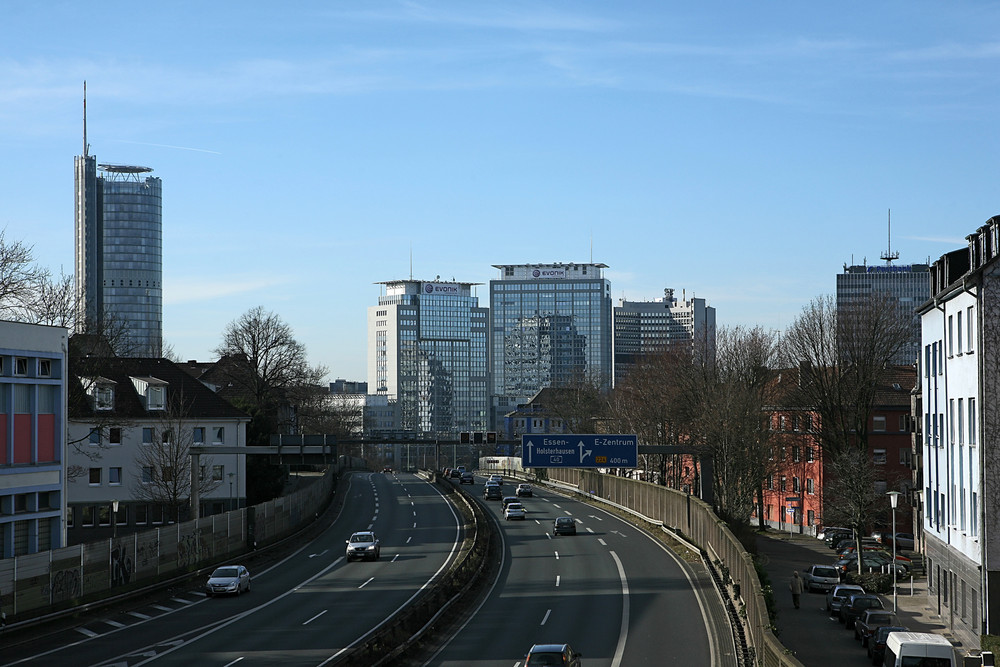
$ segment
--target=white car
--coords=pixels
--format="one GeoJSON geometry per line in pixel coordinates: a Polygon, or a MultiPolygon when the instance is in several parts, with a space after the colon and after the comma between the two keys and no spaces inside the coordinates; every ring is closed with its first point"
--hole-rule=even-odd
{"type": "Polygon", "coordinates": [[[524,520],[526,519],[526,511],[524,507],[521,503],[513,502],[514,503],[509,503],[504,511],[505,520],[519,519],[524,520]]]}
{"type": "Polygon", "coordinates": [[[350,561],[356,558],[375,561],[379,559],[380,555],[380,543],[375,533],[371,531],[362,531],[353,533],[347,542],[346,553],[346,560],[350,561]]]}
{"type": "Polygon", "coordinates": [[[249,592],[251,588],[251,578],[247,568],[241,565],[227,565],[215,569],[206,583],[206,594],[210,597],[217,595],[239,595],[243,592],[249,592]]]}

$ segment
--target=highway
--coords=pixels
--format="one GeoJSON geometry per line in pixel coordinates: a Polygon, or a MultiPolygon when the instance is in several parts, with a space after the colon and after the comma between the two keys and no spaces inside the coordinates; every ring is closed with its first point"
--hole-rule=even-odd
{"type": "Polygon", "coordinates": [[[197,666],[322,665],[349,650],[435,579],[455,557],[462,538],[460,519],[435,486],[412,474],[354,473],[350,478],[342,511],[323,534],[283,560],[260,572],[251,568],[253,590],[238,597],[208,598],[197,584],[184,591],[165,592],[161,599],[147,600],[139,607],[89,616],[77,626],[52,633],[40,641],[4,647],[0,652],[0,665],[110,665],[132,667],[145,664],[197,666]],[[381,559],[374,562],[344,562],[345,540],[357,530],[375,530],[381,541],[381,559]]]}
{"type": "MultiPolygon", "coordinates": [[[[521,499],[528,510],[526,521],[503,521],[500,501],[482,501],[502,529],[504,556],[499,580],[480,608],[444,647],[425,663],[425,667],[455,667],[474,664],[478,667],[516,667],[523,665],[525,652],[535,643],[568,643],[583,656],[582,663],[588,667],[612,667],[646,665],[736,665],[735,651],[728,626],[719,622],[720,602],[709,581],[667,549],[653,537],[616,516],[588,504],[535,485],[533,497],[521,499]],[[557,516],[570,516],[577,522],[577,536],[553,536],[552,523],[557,516]]],[[[513,495],[517,483],[507,479],[503,495],[513,495]]],[[[483,477],[479,478],[472,492],[481,499],[483,477]]]]}

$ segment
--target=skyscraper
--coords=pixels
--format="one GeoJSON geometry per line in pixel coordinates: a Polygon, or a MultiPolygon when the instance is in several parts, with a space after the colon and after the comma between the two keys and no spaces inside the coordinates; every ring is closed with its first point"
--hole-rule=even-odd
{"type": "Polygon", "coordinates": [[[162,349],[162,185],[160,178],[144,176],[153,169],[139,166],[97,164],[96,157],[90,155],[86,129],[86,99],[84,99],[84,139],[83,154],[75,158],[75,274],[77,294],[76,332],[100,333],[119,332],[112,340],[117,352],[126,356],[160,356],[162,349]]]}
{"type": "Polygon", "coordinates": [[[714,356],[716,329],[715,308],[708,306],[704,298],[676,299],[673,289],[666,288],[663,298],[650,301],[628,301],[622,298],[619,305],[614,308],[614,356],[615,382],[621,380],[630,368],[643,356],[656,354],[666,349],[691,350],[697,343],[706,354],[714,356]]]}
{"type": "Polygon", "coordinates": [[[909,339],[891,361],[896,365],[911,365],[916,363],[921,350],[921,337],[920,318],[916,312],[916,308],[931,297],[930,273],[928,264],[892,265],[890,257],[884,257],[887,261],[886,265],[871,266],[867,265],[844,266],[844,272],[836,276],[836,301],[838,311],[855,303],[862,302],[872,295],[880,294],[897,303],[902,311],[912,319],[912,332],[909,339]]]}
{"type": "Polygon", "coordinates": [[[474,283],[411,280],[384,281],[385,294],[379,297],[378,305],[368,308],[368,392],[395,400],[395,421],[401,429],[422,437],[455,438],[460,431],[486,431],[488,402],[487,363],[488,310],[478,306],[478,297],[471,294],[474,283]]]}
{"type": "Polygon", "coordinates": [[[585,380],[596,381],[603,387],[610,386],[612,378],[612,305],[609,282],[603,278],[604,263],[494,265],[501,273],[500,278],[490,282],[491,353],[492,377],[492,424],[499,424],[505,414],[526,403],[541,389],[585,380]]]}

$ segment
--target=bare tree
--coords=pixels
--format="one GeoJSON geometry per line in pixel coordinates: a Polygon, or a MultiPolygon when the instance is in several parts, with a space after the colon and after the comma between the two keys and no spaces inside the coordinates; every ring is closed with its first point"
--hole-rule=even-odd
{"type": "Polygon", "coordinates": [[[0,230],[0,317],[11,320],[26,321],[24,315],[34,301],[39,290],[49,277],[48,271],[34,263],[33,248],[20,241],[9,241],[6,237],[6,230],[0,230]]]}
{"type": "MultiPolygon", "coordinates": [[[[192,459],[191,448],[194,443],[194,431],[183,396],[172,399],[163,415],[153,428],[152,442],[138,445],[134,465],[135,469],[131,488],[134,498],[160,505],[166,509],[171,520],[181,520],[181,509],[190,501],[192,488],[192,459]]],[[[223,481],[213,477],[213,458],[202,455],[199,460],[201,468],[197,473],[198,495],[204,497],[219,487],[223,481]]]]}

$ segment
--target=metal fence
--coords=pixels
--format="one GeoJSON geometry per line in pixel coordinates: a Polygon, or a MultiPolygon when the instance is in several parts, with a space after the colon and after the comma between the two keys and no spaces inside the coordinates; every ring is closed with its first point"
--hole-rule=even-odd
{"type": "Polygon", "coordinates": [[[702,549],[713,562],[719,564],[734,585],[728,586],[738,610],[737,616],[743,622],[746,639],[753,662],[768,667],[801,667],[802,663],[792,656],[773,633],[760,583],[752,558],[709,505],[697,498],[676,490],[645,482],[579,469],[547,469],[548,478],[574,486],[582,493],[614,503],[678,532],[702,549]]]}
{"type": "Polygon", "coordinates": [[[94,542],[0,560],[0,609],[7,613],[8,621],[17,621],[80,605],[89,601],[128,592],[160,580],[200,569],[283,539],[312,519],[331,497],[337,475],[352,462],[344,459],[328,468],[324,476],[298,491],[255,506],[94,542]]]}

